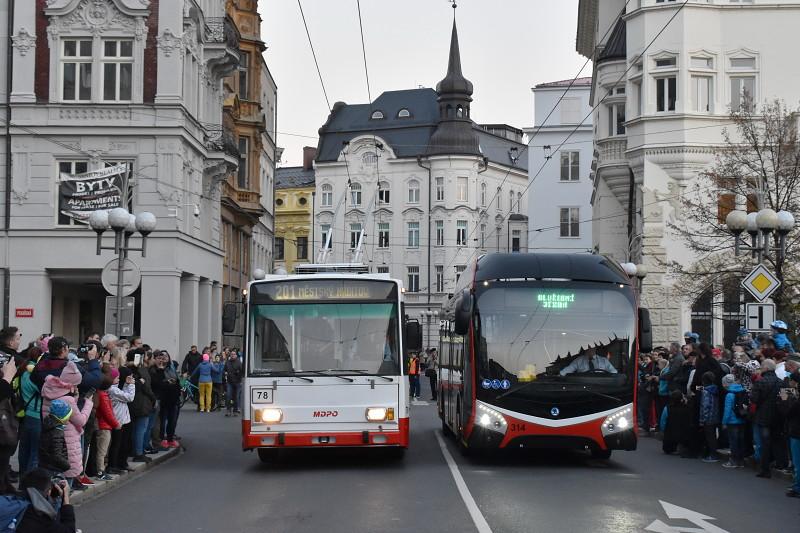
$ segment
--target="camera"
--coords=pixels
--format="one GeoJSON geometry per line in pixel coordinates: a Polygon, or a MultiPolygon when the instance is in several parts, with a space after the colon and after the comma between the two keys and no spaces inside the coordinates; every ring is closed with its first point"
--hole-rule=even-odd
{"type": "Polygon", "coordinates": [[[93,344],[81,344],[79,347],[78,352],[78,356],[84,358],[91,350],[94,346],[93,344]]]}

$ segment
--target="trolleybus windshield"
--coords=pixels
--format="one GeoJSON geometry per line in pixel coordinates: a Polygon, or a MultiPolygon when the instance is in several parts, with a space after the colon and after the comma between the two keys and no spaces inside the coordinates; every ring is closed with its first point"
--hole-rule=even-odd
{"type": "Polygon", "coordinates": [[[634,303],[631,299],[629,288],[614,284],[563,282],[536,283],[530,282],[494,282],[480,288],[477,300],[478,331],[476,335],[478,376],[480,380],[508,380],[507,389],[532,391],[552,389],[554,383],[569,384],[592,383],[595,390],[602,386],[619,387],[628,383],[627,373],[634,330],[634,303]]]}
{"type": "Polygon", "coordinates": [[[251,286],[249,371],[251,375],[286,375],[324,372],[333,375],[360,374],[399,374],[398,315],[396,284],[376,281],[326,280],[299,280],[272,284],[255,285],[251,286]]]}

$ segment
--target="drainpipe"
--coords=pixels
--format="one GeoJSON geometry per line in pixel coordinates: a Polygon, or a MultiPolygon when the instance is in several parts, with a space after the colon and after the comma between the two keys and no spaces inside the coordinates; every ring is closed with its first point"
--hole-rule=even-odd
{"type": "Polygon", "coordinates": [[[629,167],[629,187],[628,210],[628,222],[627,226],[628,240],[628,246],[630,251],[632,248],[632,241],[634,233],[634,219],[635,197],[635,179],[633,171],[631,167],[629,167]]]}
{"type": "Polygon", "coordinates": [[[417,162],[418,166],[428,171],[428,212],[427,233],[428,237],[427,250],[427,301],[428,309],[430,308],[431,300],[431,290],[432,286],[431,281],[431,261],[432,247],[431,230],[432,216],[431,212],[432,206],[432,201],[431,192],[432,194],[431,166],[424,166],[422,163],[422,156],[417,155],[417,162]]]}
{"type": "Polygon", "coordinates": [[[3,326],[8,328],[10,319],[10,288],[11,284],[9,263],[11,210],[11,192],[12,182],[11,175],[12,165],[11,152],[12,146],[10,130],[11,124],[11,118],[10,96],[12,89],[13,57],[13,42],[12,38],[14,21],[15,0],[10,0],[7,15],[7,58],[6,81],[6,114],[5,149],[6,153],[5,176],[4,222],[5,242],[5,266],[3,270],[3,326]]]}

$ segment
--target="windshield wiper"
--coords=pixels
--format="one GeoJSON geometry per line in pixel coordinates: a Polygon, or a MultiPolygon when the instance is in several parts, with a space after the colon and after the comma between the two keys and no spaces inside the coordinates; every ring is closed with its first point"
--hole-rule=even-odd
{"type": "MultiPolygon", "coordinates": [[[[612,400],[620,404],[624,401],[617,397],[598,392],[590,389],[583,388],[577,389],[573,387],[565,388],[562,387],[558,389],[545,391],[548,392],[585,392],[600,397],[612,400]]],[[[495,398],[497,400],[509,395],[520,391],[537,382],[538,381],[532,381],[513,389],[510,390],[501,394],[495,398]]]]}
{"type": "Polygon", "coordinates": [[[392,382],[392,378],[385,376],[377,374],[371,374],[365,370],[357,369],[336,369],[333,371],[346,372],[353,372],[362,375],[372,376],[381,378],[387,381],[392,382]]]}
{"type": "Polygon", "coordinates": [[[253,374],[262,377],[268,376],[279,377],[295,377],[301,380],[313,383],[313,379],[297,375],[305,372],[301,371],[297,372],[287,371],[274,371],[267,369],[254,369],[250,371],[253,374]]]}

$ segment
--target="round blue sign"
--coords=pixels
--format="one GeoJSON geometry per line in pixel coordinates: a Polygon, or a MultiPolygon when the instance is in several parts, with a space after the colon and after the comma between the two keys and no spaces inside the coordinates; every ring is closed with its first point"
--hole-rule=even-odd
{"type": "Polygon", "coordinates": [[[505,379],[501,381],[501,388],[505,390],[508,390],[511,386],[511,384],[509,380],[505,379]]]}
{"type": "Polygon", "coordinates": [[[487,390],[491,388],[492,386],[492,381],[488,379],[484,379],[481,384],[482,388],[487,390]]]}
{"type": "Polygon", "coordinates": [[[493,379],[495,380],[492,380],[491,385],[492,389],[499,390],[501,387],[501,381],[497,379],[493,379]]]}
{"type": "Polygon", "coordinates": [[[556,417],[560,414],[560,410],[556,407],[552,407],[550,411],[551,416],[556,417]]]}

